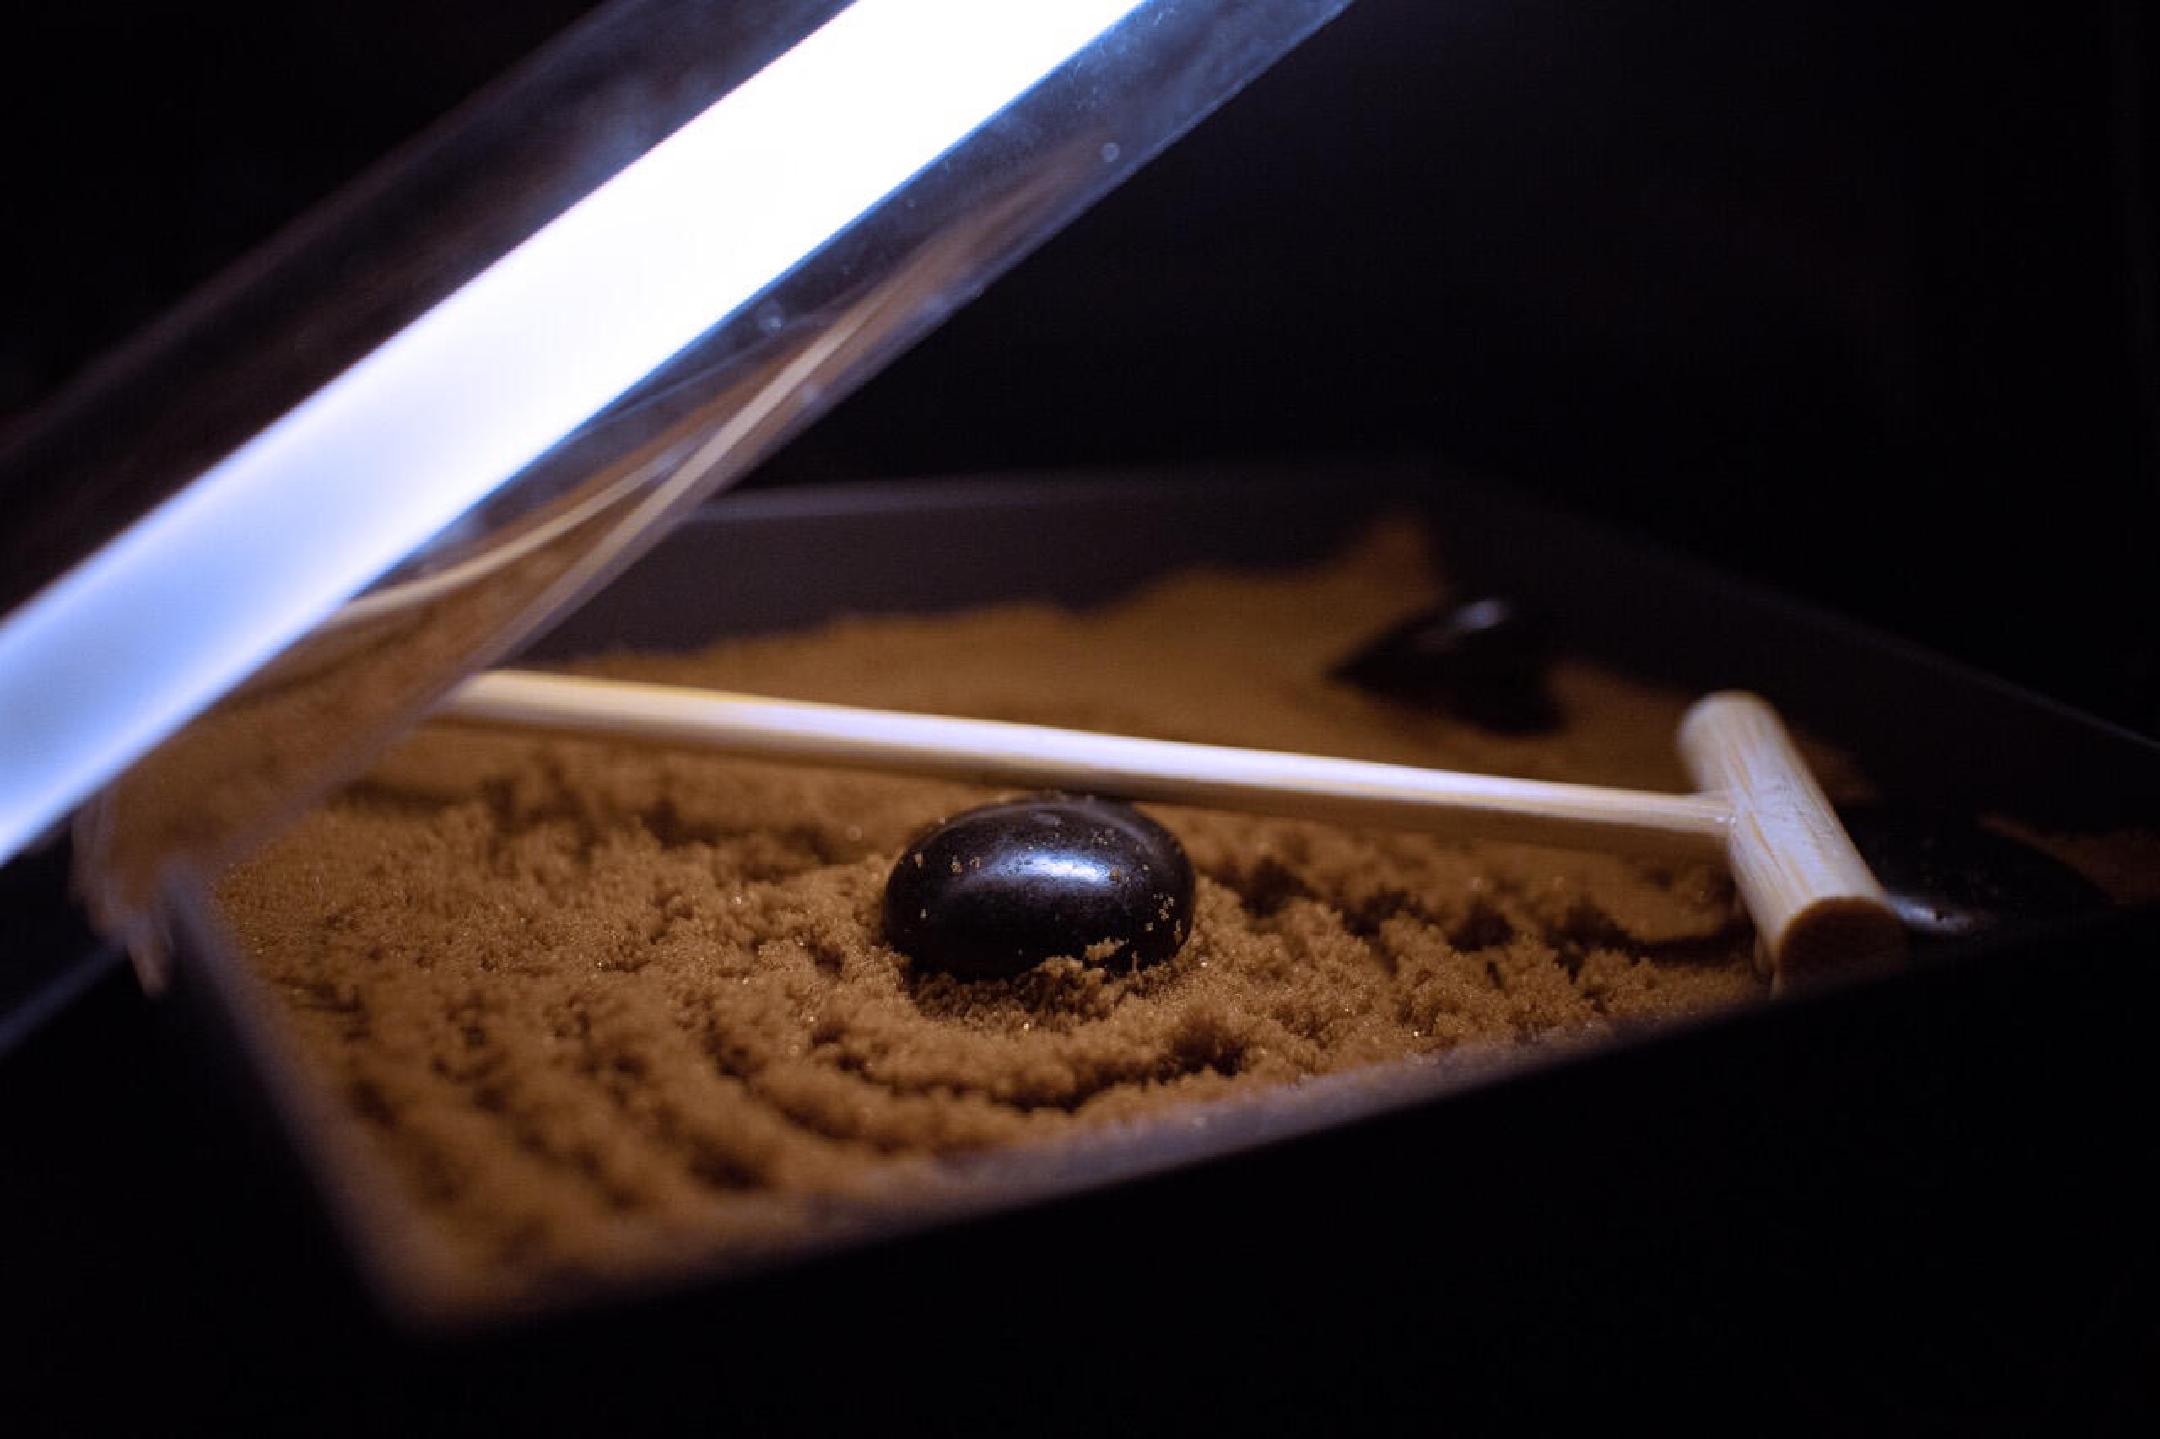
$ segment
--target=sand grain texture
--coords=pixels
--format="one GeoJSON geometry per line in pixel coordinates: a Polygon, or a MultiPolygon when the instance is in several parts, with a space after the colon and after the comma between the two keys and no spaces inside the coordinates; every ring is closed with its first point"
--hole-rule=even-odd
{"type": "MultiPolygon", "coordinates": [[[[224,913],[290,1016],[302,1052],[453,1259],[452,1287],[511,1295],[568,1275],[614,1274],[779,1240],[951,1157],[1059,1137],[1303,1079],[1469,1046],[1588,1036],[1759,997],[1749,929],[1715,866],[1674,866],[1156,806],[1200,872],[1194,937],[1174,960],[1135,975],[1057,960],[1017,980],[968,983],[917,972],[882,942],[878,917],[884,876],[912,834],[992,794],[967,786],[449,728],[427,729],[223,883],[224,913]]],[[[948,618],[850,620],[807,634],[728,643],[700,655],[596,660],[591,672],[781,695],[1551,778],[1684,790],[1671,739],[1685,700],[1576,663],[1557,673],[1567,730],[1544,740],[1495,736],[1353,692],[1325,677],[1335,659],[1440,591],[1419,538],[1398,526],[1319,569],[1277,576],[1191,574],[1087,615],[1021,605],[948,618]]]]}

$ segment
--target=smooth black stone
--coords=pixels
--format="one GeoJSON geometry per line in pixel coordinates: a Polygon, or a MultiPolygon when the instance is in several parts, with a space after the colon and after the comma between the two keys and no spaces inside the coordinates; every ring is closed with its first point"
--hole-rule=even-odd
{"type": "Polygon", "coordinates": [[[1887,805],[1845,807],[1839,813],[1857,848],[1882,884],[1916,944],[1924,946],[1959,940],[1993,931],[2066,918],[2107,908],[2107,896],[2077,871],[2040,850],[1974,823],[1969,817],[1940,808],[1887,805]]]}
{"type": "Polygon", "coordinates": [[[1518,602],[1499,597],[1484,597],[1464,604],[1423,611],[1390,628],[1337,666],[1335,676],[1384,697],[1442,709],[1489,730],[1514,734],[1547,733],[1559,726],[1561,715],[1546,686],[1553,644],[1547,622],[1518,602]]]}
{"type": "Polygon", "coordinates": [[[1158,962],[1177,952],[1190,930],[1195,880],[1190,862],[1173,834],[1128,805],[1094,797],[1047,795],[994,803],[949,818],[907,845],[887,882],[884,907],[885,939],[921,966],[969,978],[1010,977],[1054,956],[1088,959],[1121,968],[1158,962]],[[1099,949],[1107,941],[1118,946],[1113,954],[1099,949]]]}

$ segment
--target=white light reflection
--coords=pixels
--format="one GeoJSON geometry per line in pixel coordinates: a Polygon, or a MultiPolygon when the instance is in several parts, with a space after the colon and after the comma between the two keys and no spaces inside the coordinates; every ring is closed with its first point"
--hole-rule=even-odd
{"type": "Polygon", "coordinates": [[[1146,0],[860,0],[202,476],[0,625],[0,859],[4,859],[416,547],[787,271],[1146,0]]]}
{"type": "Polygon", "coordinates": [[[1100,885],[1108,882],[1110,873],[1108,866],[1102,862],[1060,855],[1027,854],[1017,858],[1011,866],[1025,875],[1079,881],[1100,885]]]}

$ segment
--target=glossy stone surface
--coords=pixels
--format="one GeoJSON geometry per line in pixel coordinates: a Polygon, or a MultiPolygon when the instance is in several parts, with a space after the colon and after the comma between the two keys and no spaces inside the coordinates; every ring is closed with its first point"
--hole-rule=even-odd
{"type": "Polygon", "coordinates": [[[885,939],[921,966],[969,978],[1010,977],[1052,957],[1070,957],[1121,969],[1162,961],[1178,951],[1190,931],[1194,889],[1192,865],[1174,835],[1127,804],[1091,797],[1043,795],[996,803],[957,814],[920,836],[903,851],[887,882],[884,906],[885,939]]]}
{"type": "Polygon", "coordinates": [[[1516,734],[1545,733],[1557,728],[1561,715],[1547,688],[1547,672],[1552,650],[1549,626],[1525,605],[1502,597],[1484,597],[1464,604],[1423,611],[1394,626],[1337,666],[1335,675],[1369,691],[1398,700],[1439,708],[1492,731],[1516,734]]]}
{"type": "Polygon", "coordinates": [[[1883,886],[1916,945],[1927,946],[2107,908],[2108,898],[2080,873],[2032,846],[1982,827],[1965,816],[1938,807],[1874,806],[1843,807],[1839,814],[1860,853],[1883,886]]]}

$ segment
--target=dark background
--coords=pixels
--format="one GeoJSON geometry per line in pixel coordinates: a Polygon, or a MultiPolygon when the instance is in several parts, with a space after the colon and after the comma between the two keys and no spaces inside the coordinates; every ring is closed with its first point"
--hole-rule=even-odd
{"type": "MultiPolygon", "coordinates": [[[[2156,334],[2149,25],[2131,0],[2066,4],[1843,6],[1812,0],[1595,6],[1579,0],[1360,0],[1346,16],[768,466],[755,483],[1137,461],[1350,453],[1431,454],[1610,517],[2148,732],[2160,729],[2160,588],[2154,579],[2156,334]]],[[[81,7],[36,0],[13,22],[0,73],[14,149],[6,211],[17,258],[0,283],[0,416],[28,412],[91,359],[584,13],[575,1],[383,0],[369,5],[81,7]]]]}
{"type": "MultiPolygon", "coordinates": [[[[1349,14],[766,467],[759,485],[1005,468],[1358,453],[1430,455],[1499,477],[1899,632],[2151,733],[2160,733],[2155,277],[2151,26],[2131,1],[2020,5],[1359,0],[1349,14]]],[[[2069,987],[2068,1043],[2020,1045],[2027,997],[2012,972],[1952,1013],[1914,985],[1839,1020],[1862,1026],[1845,1053],[1823,1053],[1783,1006],[1733,1037],[1644,1051],[1610,1070],[1615,1111],[1640,1094],[1641,1124],[1614,1134],[1538,1086],[1459,1121],[1462,1142],[1522,1164],[1581,1288],[1484,1313],[1451,1311],[1448,1287],[1508,1297],[1499,1214],[1434,1157],[1419,1174],[1484,1220],[1425,1256],[1433,1406],[1411,1422],[1538,1410],[1518,1378],[1661,1409],[1713,1368],[1771,1398],[1758,1428],[2141,1431],[2159,1407],[2148,1262],[2111,1247],[2150,1222],[2127,1203],[2152,1094],[2115,989],[2069,987]],[[1759,1348],[1718,1303],[1753,1284],[1823,1306],[1819,1347],[1759,1348]],[[1656,1069],[1697,1065],[1791,1097],[1778,1114],[1736,1113],[1706,1090],[1675,1110],[1656,1069]],[[1826,1225],[1766,1234],[1705,1198],[1757,1188],[1824,1197],[1826,1225]],[[2016,1186],[2030,1187],[2054,1244],[2005,1235],[1999,1266],[1944,1270],[1940,1255],[1983,1253],[2016,1186]],[[1678,1278],[1637,1300],[1613,1254],[1669,1246],[1678,1278]],[[1931,1125],[1965,1135],[1954,1167],[1897,1158],[1931,1125]],[[1941,1039],[1917,1073],[1882,1016],[1907,1012],[1941,1039]],[[1844,1225],[1868,1247],[1840,1251],[1841,1172],[1884,1177],[1844,1225]],[[1995,1329],[2009,1285],[2042,1293],[2015,1328],[1995,1329]],[[1802,1173],[1829,1135],[1851,1162],[1802,1173]],[[1956,1238],[1911,1248],[1901,1223],[1956,1238]]],[[[296,1191],[187,1189],[186,1175],[243,1172],[184,1070],[121,975],[9,1060],[0,1148],[0,1273],[11,1329],[45,1340],[0,1348],[0,1411],[99,1414],[162,1401],[176,1429],[238,1416],[398,1429],[513,1414],[537,1429],[609,1425],[576,1397],[712,1368],[705,1406],[676,1420],[733,1419],[751,1391],[750,1428],[880,1423],[865,1372],[934,1414],[956,1355],[1031,1364],[1030,1324],[1058,1354],[1118,1352],[1129,1365],[1068,1410],[1108,1430],[1150,1389],[1145,1366],[1178,1355],[1244,1392],[1242,1427],[1378,1425],[1403,1376],[1339,1368],[1346,1351],[1402,1358],[1402,1337],[1357,1330],[1309,1355],[1295,1346],[1387,1301],[1387,1276],[1416,1266],[1375,1237],[1330,1256],[1278,1244],[1305,1216],[1353,1191],[1403,1233],[1421,1199],[1379,1191],[1409,1163],[1387,1135],[1331,1139],[1329,1153],[1199,1180],[1223,1208],[1221,1251],[1180,1257],[1184,1311],[1131,1315],[1090,1274],[1115,1272],[1122,1251],[1044,1255],[1025,1226],[901,1249],[866,1272],[891,1279],[892,1311],[846,1315],[829,1343],[847,1364],[798,1392],[775,1367],[791,1346],[754,1324],[710,1352],[702,1330],[581,1331],[547,1348],[373,1370],[384,1343],[296,1191]],[[1297,1297],[1339,1306],[1247,1351],[1235,1327],[1284,1299],[1242,1256],[1272,1244],[1297,1297]],[[925,1328],[940,1283],[981,1293],[1005,1272],[1057,1290],[955,1329],[925,1328]],[[82,1226],[112,1223],[115,1193],[139,1196],[137,1222],[88,1244],[82,1226]],[[279,1348],[278,1311],[309,1312],[279,1348]],[[69,1156],[42,1172],[8,1156],[69,1156]]],[[[94,7],[25,0],[0,41],[0,132],[11,138],[0,284],[0,427],[30,412],[107,349],[585,12],[573,1],[94,7]]],[[[1060,1388],[1056,1365],[950,1395],[954,1415],[983,1421],[1060,1388]]],[[[751,1295],[815,1341],[818,1296],[860,1293],[816,1276],[751,1295]]],[[[1121,1231],[1144,1236],[1153,1190],[1113,1198],[1121,1231]]],[[[23,883],[58,892],[51,862],[23,883]]]]}

